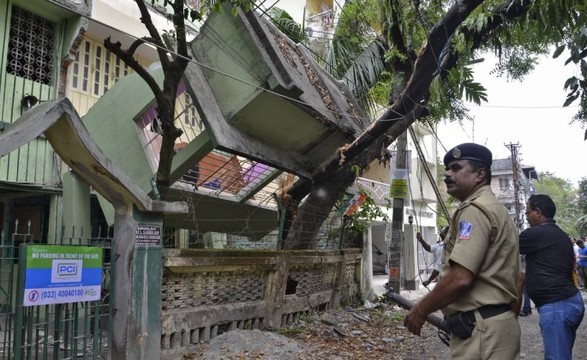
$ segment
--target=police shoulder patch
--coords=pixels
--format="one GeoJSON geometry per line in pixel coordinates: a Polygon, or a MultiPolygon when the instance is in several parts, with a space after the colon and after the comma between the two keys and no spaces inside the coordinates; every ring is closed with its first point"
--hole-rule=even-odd
{"type": "Polygon", "coordinates": [[[467,221],[461,221],[459,225],[459,229],[458,238],[460,240],[469,240],[471,237],[472,232],[473,228],[473,224],[467,221]]]}

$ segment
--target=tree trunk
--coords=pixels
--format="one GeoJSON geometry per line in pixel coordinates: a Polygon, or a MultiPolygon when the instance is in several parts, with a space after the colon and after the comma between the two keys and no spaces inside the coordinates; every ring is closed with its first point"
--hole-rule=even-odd
{"type": "MultiPolygon", "coordinates": [[[[404,90],[389,109],[350,145],[342,149],[309,179],[299,179],[288,192],[294,203],[299,203],[307,196],[306,200],[299,208],[296,215],[288,232],[283,247],[291,249],[299,249],[315,248],[316,238],[321,225],[328,215],[335,202],[352,183],[356,176],[351,165],[355,165],[362,170],[369,164],[380,156],[382,150],[386,149],[400,134],[425,113],[424,106],[429,96],[429,86],[436,75],[442,70],[449,70],[457,64],[449,60],[442,64],[439,56],[447,46],[450,37],[462,23],[483,1],[479,0],[459,2],[452,6],[430,32],[427,42],[421,50],[414,64],[414,70],[404,90]]],[[[523,15],[527,7],[509,1],[495,12],[501,19],[492,23],[480,32],[472,31],[466,34],[467,39],[482,39],[503,24],[503,18],[511,19],[523,15]]]]}
{"type": "MultiPolygon", "coordinates": [[[[422,108],[418,108],[416,113],[412,113],[401,121],[388,121],[396,126],[391,127],[384,136],[380,136],[370,143],[368,147],[351,161],[347,161],[340,165],[338,156],[330,162],[328,166],[315,177],[313,183],[305,178],[300,180],[287,192],[295,199],[304,198],[305,189],[311,189],[302,206],[300,206],[289,230],[283,247],[287,249],[314,249],[316,245],[316,237],[320,228],[336,202],[353,183],[357,176],[353,168],[365,169],[370,163],[381,158],[383,152],[410,125],[416,120],[416,116],[420,115],[422,108]]],[[[388,110],[382,118],[390,114],[388,110]]]]}
{"type": "Polygon", "coordinates": [[[322,182],[315,184],[314,189],[308,196],[305,203],[313,205],[300,207],[294,221],[288,231],[287,237],[283,245],[283,249],[314,249],[316,246],[316,236],[322,224],[328,216],[334,205],[344,192],[355,181],[355,174],[350,170],[348,166],[343,166],[333,177],[325,177],[322,182]]]}

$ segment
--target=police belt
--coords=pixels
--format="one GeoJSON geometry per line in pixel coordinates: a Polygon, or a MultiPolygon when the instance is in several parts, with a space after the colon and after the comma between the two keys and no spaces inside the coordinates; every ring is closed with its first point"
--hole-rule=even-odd
{"type": "Polygon", "coordinates": [[[476,309],[468,311],[462,313],[464,317],[468,318],[471,323],[476,323],[474,311],[478,311],[480,315],[483,319],[487,319],[501,314],[511,310],[510,304],[499,304],[497,305],[486,305],[476,309]]]}

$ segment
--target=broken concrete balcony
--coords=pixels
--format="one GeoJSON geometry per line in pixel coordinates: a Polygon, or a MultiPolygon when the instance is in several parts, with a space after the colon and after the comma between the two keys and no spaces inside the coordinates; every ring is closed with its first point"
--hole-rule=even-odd
{"type": "Polygon", "coordinates": [[[189,66],[185,76],[188,92],[192,92],[201,106],[203,119],[216,146],[228,151],[247,155],[272,166],[302,176],[308,176],[343,144],[351,142],[368,124],[368,120],[358,107],[347,87],[324,71],[313,59],[304,46],[294,43],[275,27],[270,21],[254,12],[245,12],[239,9],[237,17],[225,9],[210,16],[191,45],[194,61],[189,66]]]}
{"type": "MultiPolygon", "coordinates": [[[[153,184],[158,162],[161,139],[157,108],[154,96],[144,81],[136,73],[121,79],[97,102],[83,118],[83,122],[106,155],[145,191],[153,197],[161,195],[164,200],[181,200],[191,205],[191,214],[170,214],[165,217],[166,226],[187,229],[197,229],[199,233],[218,232],[244,235],[256,240],[278,228],[277,205],[273,197],[294,180],[294,175],[307,177],[341,146],[352,141],[368,124],[346,87],[326,73],[313,61],[304,48],[294,44],[266,20],[253,13],[239,11],[237,17],[225,12],[213,14],[202,28],[201,33],[191,44],[194,60],[189,64],[179,89],[175,123],[185,133],[176,140],[176,154],[173,161],[171,177],[173,184],[159,194],[153,184]]],[[[154,67],[150,71],[158,82],[162,82],[162,70],[154,67]]]]}

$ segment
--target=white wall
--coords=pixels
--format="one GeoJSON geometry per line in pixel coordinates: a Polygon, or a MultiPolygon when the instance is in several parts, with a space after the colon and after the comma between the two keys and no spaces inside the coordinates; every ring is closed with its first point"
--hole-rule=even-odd
{"type": "MultiPolygon", "coordinates": [[[[137,37],[150,36],[143,23],[140,22],[140,12],[138,7],[133,0],[94,0],[92,12],[92,18],[95,20],[130,34],[137,37]]],[[[151,16],[154,24],[158,30],[169,29],[173,29],[173,24],[162,16],[151,12],[151,16]]]]}

